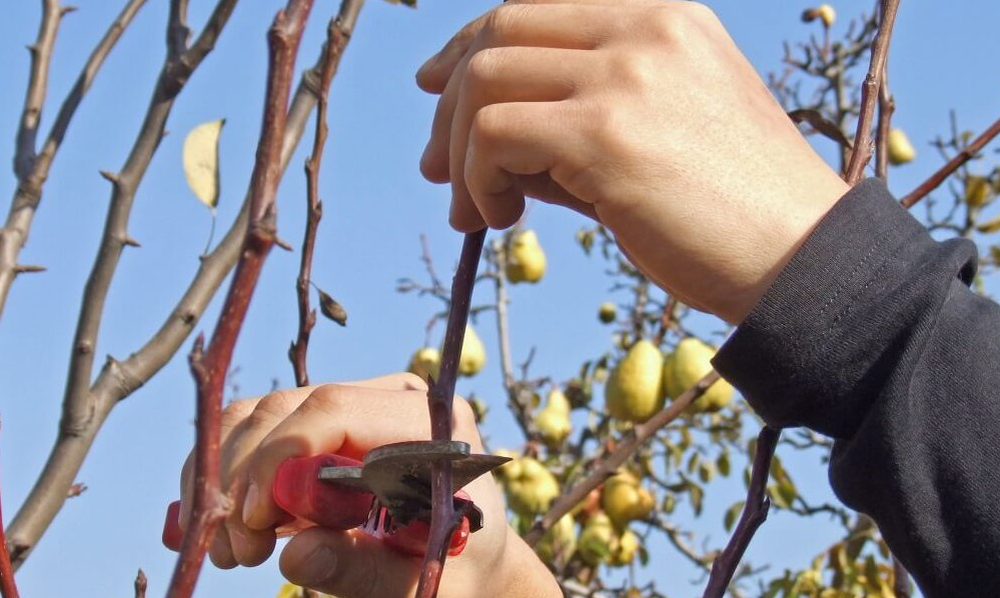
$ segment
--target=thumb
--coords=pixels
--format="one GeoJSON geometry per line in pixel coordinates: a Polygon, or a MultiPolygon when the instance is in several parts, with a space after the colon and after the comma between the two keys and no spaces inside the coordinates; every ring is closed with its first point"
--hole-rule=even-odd
{"type": "Polygon", "coordinates": [[[422,558],[405,555],[391,548],[380,540],[360,531],[339,531],[316,527],[302,531],[291,540],[280,555],[280,567],[282,574],[292,583],[343,598],[403,598],[414,595],[422,558]]]}

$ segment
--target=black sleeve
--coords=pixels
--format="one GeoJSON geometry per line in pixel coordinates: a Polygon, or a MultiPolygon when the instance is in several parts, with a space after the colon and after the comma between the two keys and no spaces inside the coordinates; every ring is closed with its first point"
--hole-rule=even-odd
{"type": "Polygon", "coordinates": [[[912,574],[926,597],[1000,598],[1000,328],[1000,306],[968,290],[976,268],[977,250],[969,240],[934,241],[919,222],[902,209],[878,180],[866,180],[842,198],[820,224],[715,358],[716,369],[739,389],[761,417],[774,427],[806,426],[835,439],[829,474],[834,491],[845,504],[874,518],[889,545],[912,574]]]}

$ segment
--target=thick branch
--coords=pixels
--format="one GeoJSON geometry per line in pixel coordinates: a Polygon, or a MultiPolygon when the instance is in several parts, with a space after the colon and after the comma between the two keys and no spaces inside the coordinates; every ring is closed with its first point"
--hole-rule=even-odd
{"type": "Polygon", "coordinates": [[[727,545],[713,563],[704,598],[723,598],[727,590],[745,551],[759,526],[766,520],[770,504],[765,490],[771,463],[781,432],[766,425],[759,433],[746,501],[739,520],[727,545]]]}
{"type": "Polygon", "coordinates": [[[307,182],[306,228],[304,233],[299,274],[296,283],[299,314],[299,325],[297,338],[290,347],[289,356],[293,366],[297,386],[307,386],[309,382],[307,366],[307,354],[310,335],[316,321],[316,311],[310,307],[310,284],[312,264],[317,232],[323,208],[319,195],[319,175],[323,151],[328,131],[326,120],[329,87],[339,65],[340,59],[350,40],[363,0],[344,0],[341,4],[339,15],[330,22],[324,47],[325,60],[320,75],[320,88],[312,153],[305,166],[307,182]]]}
{"type": "MultiPolygon", "coordinates": [[[[34,214],[41,199],[42,189],[48,175],[51,164],[68,128],[70,121],[101,65],[145,0],[130,0],[106,32],[89,57],[75,83],[62,104],[52,127],[40,152],[35,154],[34,142],[37,129],[37,117],[35,124],[36,129],[30,133],[30,159],[17,158],[16,163],[24,162],[28,165],[27,169],[15,168],[18,174],[18,185],[15,191],[4,227],[0,231],[0,314],[2,314],[11,285],[17,274],[18,254],[26,242],[34,214]]],[[[22,148],[19,133],[19,153],[29,152],[27,141],[22,148]]]]}
{"type": "Polygon", "coordinates": [[[914,205],[935,189],[963,165],[973,158],[991,141],[1000,133],[1000,118],[988,128],[937,171],[901,200],[901,205],[908,208],[914,205]]]}
{"type": "Polygon", "coordinates": [[[845,179],[851,185],[857,184],[861,179],[865,168],[871,157],[872,147],[871,132],[875,108],[878,101],[881,77],[884,72],[899,0],[882,0],[879,30],[873,42],[869,69],[862,87],[861,104],[854,145],[845,179]]]}
{"type": "MultiPolygon", "coordinates": [[[[450,308],[442,355],[439,379],[433,382],[428,392],[428,404],[431,421],[432,439],[449,441],[452,435],[452,409],[460,355],[470,310],[475,281],[486,233],[485,229],[465,236],[458,267],[453,280],[450,308]]],[[[436,596],[444,566],[451,537],[461,515],[454,511],[451,477],[451,460],[444,459],[432,464],[432,516],[428,541],[417,587],[416,598],[432,598],[436,596]]]]}
{"type": "MultiPolygon", "coordinates": [[[[250,195],[248,191],[241,211],[225,237],[214,251],[202,259],[198,270],[187,290],[160,328],[146,344],[124,361],[109,359],[91,389],[94,410],[92,416],[76,434],[60,433],[47,462],[27,499],[11,525],[9,536],[15,549],[15,565],[19,565],[51,523],[65,501],[66,491],[73,482],[97,433],[113,406],[139,388],[154,375],[173,357],[192,330],[221,284],[237,261],[247,228],[250,195]]],[[[286,168],[316,103],[319,87],[319,73],[325,59],[325,51],[316,66],[303,74],[289,113],[282,153],[282,169],[286,168]]]]}
{"type": "Polygon", "coordinates": [[[241,255],[216,327],[206,352],[200,336],[189,359],[197,387],[198,407],[191,523],[184,536],[176,567],[167,594],[167,598],[186,598],[192,595],[209,543],[217,527],[228,511],[228,501],[221,490],[220,447],[220,424],[225,377],[230,368],[232,354],[265,260],[276,239],[276,214],[275,199],[281,172],[280,162],[287,115],[289,91],[302,32],[314,0],[290,0],[285,10],[279,11],[269,32],[270,64],[263,122],[251,183],[250,217],[241,255]]]}
{"type": "Polygon", "coordinates": [[[710,386],[719,380],[719,374],[713,370],[665,408],[644,423],[635,425],[630,434],[619,443],[614,451],[595,464],[587,477],[576,484],[555,501],[548,512],[534,524],[524,538],[530,546],[535,546],[555,523],[575,506],[586,498],[588,494],[616,472],[636,451],[659,431],[680,416],[689,405],[707,391],[710,386]]]}
{"type": "Polygon", "coordinates": [[[19,598],[18,590],[15,581],[8,547],[3,527],[2,510],[0,510],[0,595],[3,598],[19,598]]]}

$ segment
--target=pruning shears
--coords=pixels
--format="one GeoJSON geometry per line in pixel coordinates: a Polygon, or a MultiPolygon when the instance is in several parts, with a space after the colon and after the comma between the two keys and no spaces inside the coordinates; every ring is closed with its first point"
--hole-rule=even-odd
{"type": "MultiPolygon", "coordinates": [[[[507,457],[471,453],[468,443],[456,441],[413,441],[386,445],[370,450],[360,462],[337,454],[327,454],[286,459],[278,468],[272,490],[273,499],[286,514],[278,529],[279,535],[290,535],[311,525],[340,530],[360,528],[407,555],[422,556],[426,545],[431,514],[431,464],[442,459],[452,460],[452,480],[456,512],[464,516],[453,536],[449,550],[451,556],[461,553],[470,534],[483,528],[483,513],[460,488],[507,462],[507,457]]],[[[164,545],[173,550],[179,549],[183,535],[179,526],[180,502],[176,501],[168,507],[162,538],[164,545]]]]}

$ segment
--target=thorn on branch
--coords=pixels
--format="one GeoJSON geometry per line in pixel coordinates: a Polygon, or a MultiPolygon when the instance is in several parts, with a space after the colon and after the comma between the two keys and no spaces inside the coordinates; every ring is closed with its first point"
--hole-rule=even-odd
{"type": "Polygon", "coordinates": [[[294,249],[291,244],[285,241],[276,235],[274,238],[274,244],[280,248],[288,252],[294,252],[294,249]]]}
{"type": "Polygon", "coordinates": [[[99,171],[100,176],[114,185],[118,186],[121,184],[121,180],[119,176],[115,173],[109,171],[103,170],[99,171]]]}
{"type": "Polygon", "coordinates": [[[14,274],[37,273],[44,272],[47,270],[45,267],[37,265],[17,265],[14,269],[14,274]]]}
{"type": "Polygon", "coordinates": [[[60,8],[60,18],[66,15],[77,11],[78,7],[74,5],[68,5],[60,8]]]}
{"type": "Polygon", "coordinates": [[[141,244],[131,236],[126,235],[126,236],[121,243],[125,246],[136,248],[141,248],[141,244]]]}
{"type": "Polygon", "coordinates": [[[147,578],[143,570],[140,568],[137,573],[134,583],[134,594],[135,598],[145,598],[147,587],[147,578]]]}

